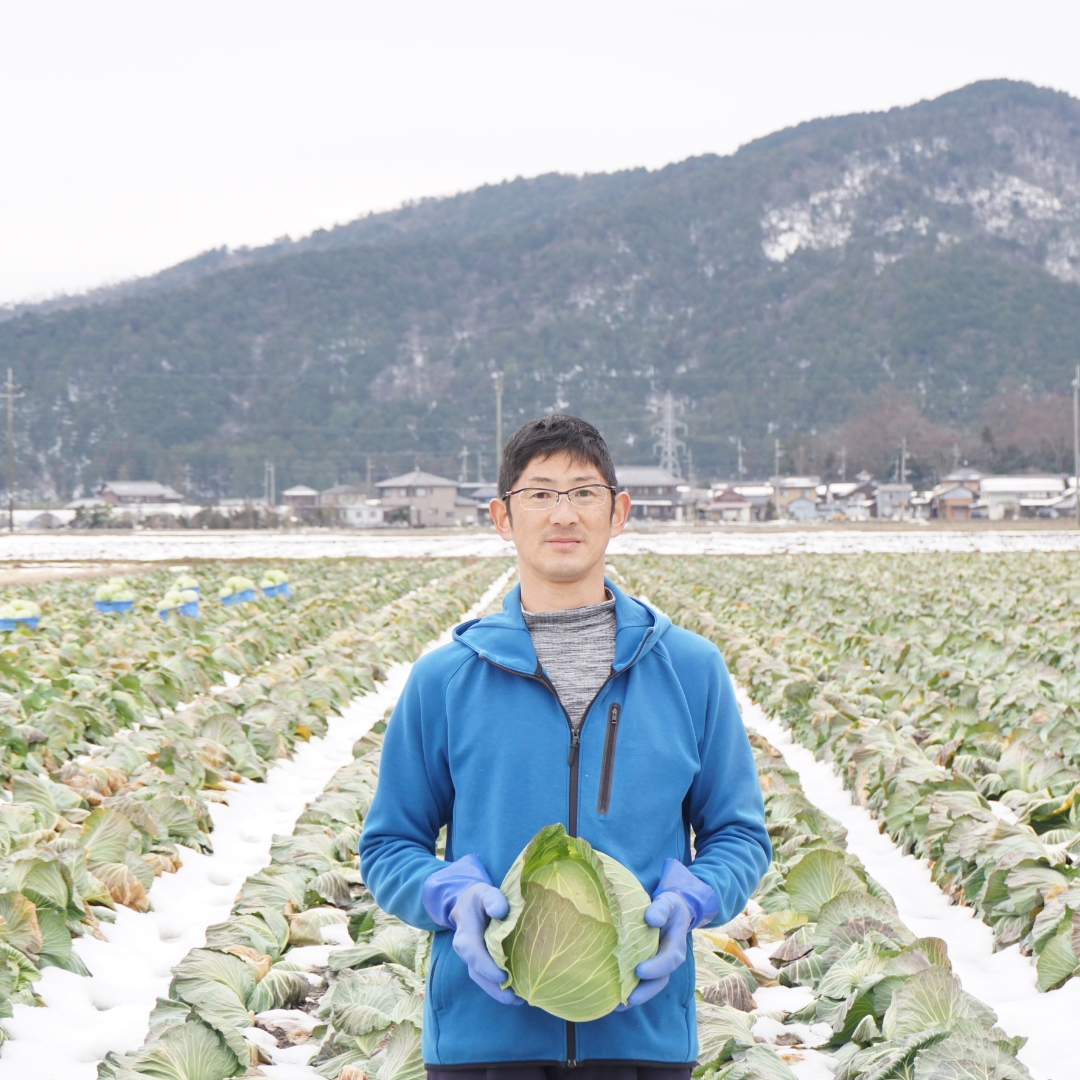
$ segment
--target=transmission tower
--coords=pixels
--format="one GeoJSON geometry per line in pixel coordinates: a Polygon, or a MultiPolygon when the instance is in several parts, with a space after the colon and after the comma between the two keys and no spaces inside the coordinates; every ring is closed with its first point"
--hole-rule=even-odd
{"type": "Polygon", "coordinates": [[[678,478],[682,479],[681,452],[686,452],[686,444],[678,438],[679,433],[687,433],[688,429],[685,423],[676,419],[676,404],[672,394],[668,390],[659,402],[660,420],[652,426],[651,433],[658,438],[653,450],[659,454],[661,468],[665,469],[678,478]]]}

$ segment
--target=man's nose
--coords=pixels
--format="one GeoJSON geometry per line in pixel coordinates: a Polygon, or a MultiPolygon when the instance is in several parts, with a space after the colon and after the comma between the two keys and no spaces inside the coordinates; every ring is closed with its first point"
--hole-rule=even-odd
{"type": "Polygon", "coordinates": [[[554,524],[572,524],[580,521],[580,516],[577,510],[569,500],[568,496],[564,494],[559,497],[558,502],[549,515],[549,521],[554,524]]]}

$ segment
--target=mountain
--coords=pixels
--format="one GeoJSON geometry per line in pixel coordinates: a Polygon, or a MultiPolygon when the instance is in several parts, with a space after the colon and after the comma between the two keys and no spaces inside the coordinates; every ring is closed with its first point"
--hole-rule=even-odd
{"type": "Polygon", "coordinates": [[[662,168],[579,178],[553,175],[492,186],[449,199],[430,200],[250,252],[213,252],[152,278],[57,306],[24,310],[0,325],[0,354],[26,389],[17,429],[22,467],[38,493],[64,495],[104,477],[156,478],[206,493],[257,493],[266,457],[276,461],[279,482],[323,485],[364,475],[369,459],[377,477],[421,465],[455,476],[462,445],[493,463],[493,370],[504,370],[506,425],[555,408],[594,418],[623,463],[652,461],[658,394],[673,393],[698,475],[733,475],[739,438],[752,474],[783,468],[888,472],[905,440],[913,473],[928,478],[962,458],[993,467],[1071,467],[1068,386],[1080,354],[1080,101],[1027,83],[983,82],[905,109],[813,121],[754,142],[727,157],[705,156],[662,168]]]}

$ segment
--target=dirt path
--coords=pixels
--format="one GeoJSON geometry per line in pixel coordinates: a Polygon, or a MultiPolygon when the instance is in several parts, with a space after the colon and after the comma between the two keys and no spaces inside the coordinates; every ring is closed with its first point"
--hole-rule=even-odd
{"type": "Polygon", "coordinates": [[[161,568],[153,564],[126,562],[101,562],[99,563],[78,563],[34,564],[26,566],[16,566],[0,569],[0,586],[27,584],[34,584],[49,581],[75,579],[89,579],[103,577],[141,575],[161,568]]]}

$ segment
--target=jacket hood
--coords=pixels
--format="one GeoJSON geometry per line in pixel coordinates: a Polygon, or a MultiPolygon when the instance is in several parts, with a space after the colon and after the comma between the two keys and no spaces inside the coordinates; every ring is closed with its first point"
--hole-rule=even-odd
{"type": "MultiPolygon", "coordinates": [[[[453,639],[469,648],[482,658],[501,667],[527,675],[535,675],[538,661],[531,637],[522,615],[519,584],[507,594],[501,611],[483,618],[462,623],[453,630],[453,639]]],[[[626,594],[605,577],[605,585],[615,599],[616,631],[616,646],[613,667],[617,674],[649,652],[672,625],[669,618],[626,594]]]]}

